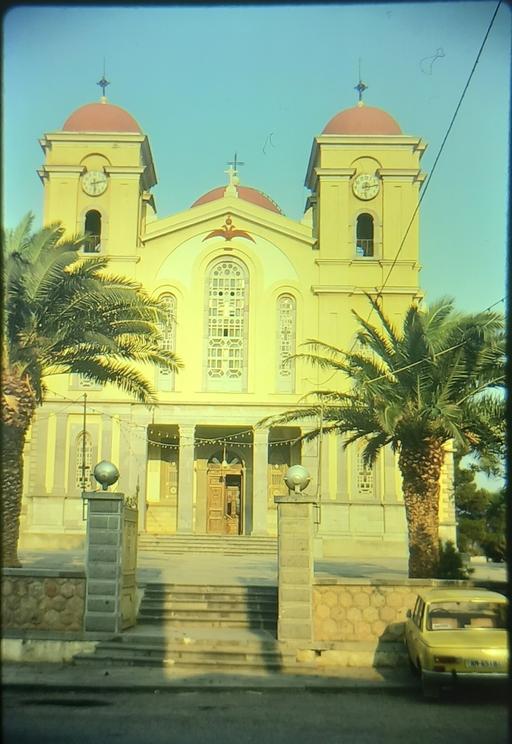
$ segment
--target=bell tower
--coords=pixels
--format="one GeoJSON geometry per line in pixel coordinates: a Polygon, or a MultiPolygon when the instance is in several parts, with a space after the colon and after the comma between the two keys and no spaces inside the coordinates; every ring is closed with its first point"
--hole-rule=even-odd
{"type": "Polygon", "coordinates": [[[44,185],[44,224],[63,222],[68,235],[85,234],[89,237],[84,249],[85,254],[106,253],[119,260],[135,256],[145,224],[147,209],[154,211],[155,207],[150,190],[156,183],[156,175],[148,139],[132,116],[122,108],[108,102],[105,96],[105,87],[109,84],[103,77],[99,84],[103,94],[99,102],[86,104],[73,112],[66,120],[61,130],[45,134],[40,141],[46,160],[38,173],[44,185]]]}
{"type": "Polygon", "coordinates": [[[317,251],[317,284],[311,288],[319,297],[319,325],[326,331],[321,338],[340,345],[340,333],[329,332],[331,305],[344,297],[348,317],[352,308],[363,314],[368,305],[364,292],[374,293],[385,285],[382,294],[384,304],[393,313],[399,313],[418,295],[419,267],[419,217],[418,208],[420,189],[426,175],[420,171],[420,159],[427,145],[420,138],[404,135],[395,119],[383,110],[365,105],[361,97],[366,86],[361,80],[357,87],[359,100],[356,106],[342,111],[333,117],[314,140],[306,177],[306,185],[311,191],[307,206],[312,208],[315,245],[317,251]]]}

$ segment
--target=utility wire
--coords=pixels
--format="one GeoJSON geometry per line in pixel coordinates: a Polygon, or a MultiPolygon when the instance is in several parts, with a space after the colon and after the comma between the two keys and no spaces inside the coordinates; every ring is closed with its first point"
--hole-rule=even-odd
{"type": "MultiPolygon", "coordinates": [[[[415,219],[421,204],[427,192],[438,163],[454,124],[472,79],[477,66],[490,33],[502,1],[503,0],[499,0],[492,17],[470,73],[467,80],[438,152],[429,175],[405,232],[383,284],[377,292],[377,298],[381,297],[399,257],[413,223],[415,219]]],[[[373,306],[368,316],[367,323],[373,312],[373,306]]],[[[356,341],[354,340],[351,350],[352,351],[355,345],[356,341]]]]}

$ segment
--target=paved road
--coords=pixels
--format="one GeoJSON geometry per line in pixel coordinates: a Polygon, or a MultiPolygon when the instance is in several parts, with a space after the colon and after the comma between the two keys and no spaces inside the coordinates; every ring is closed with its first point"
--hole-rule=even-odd
{"type": "Polygon", "coordinates": [[[40,693],[8,690],[3,693],[3,737],[8,744],[92,744],[120,741],[124,744],[207,744],[220,742],[224,744],[346,744],[394,744],[400,739],[420,744],[451,744],[455,742],[505,744],[507,740],[507,709],[504,695],[488,691],[471,691],[439,703],[426,703],[414,685],[409,691],[356,691],[348,690],[328,692],[283,691],[189,692],[163,691],[159,693],[113,693],[106,690],[100,694],[80,692],[40,693]]]}

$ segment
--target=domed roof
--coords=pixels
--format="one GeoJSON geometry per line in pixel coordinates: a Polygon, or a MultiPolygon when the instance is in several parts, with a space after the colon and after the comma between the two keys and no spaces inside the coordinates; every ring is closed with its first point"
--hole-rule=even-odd
{"type": "Polygon", "coordinates": [[[126,111],[120,107],[106,102],[97,102],[84,105],[73,112],[64,123],[63,128],[64,131],[84,132],[124,132],[141,133],[141,129],[133,117],[126,111]]]}
{"type": "Polygon", "coordinates": [[[399,125],[393,117],[381,109],[364,105],[360,105],[342,111],[335,115],[327,124],[324,128],[322,134],[349,135],[401,135],[402,133],[399,125]]]}
{"type": "MultiPolygon", "coordinates": [[[[283,214],[278,205],[269,197],[262,192],[251,187],[243,186],[236,186],[238,194],[238,198],[257,205],[279,214],[283,214]]],[[[226,194],[226,186],[221,186],[215,188],[198,198],[191,206],[193,207],[223,198],[226,194]]]]}

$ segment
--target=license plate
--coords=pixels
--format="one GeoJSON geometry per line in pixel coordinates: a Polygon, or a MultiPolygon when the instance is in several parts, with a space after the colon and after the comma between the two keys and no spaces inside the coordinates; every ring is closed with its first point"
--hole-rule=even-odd
{"type": "Polygon", "coordinates": [[[465,664],[466,668],[475,669],[493,669],[499,667],[499,662],[496,660],[466,660],[465,664]]]}

